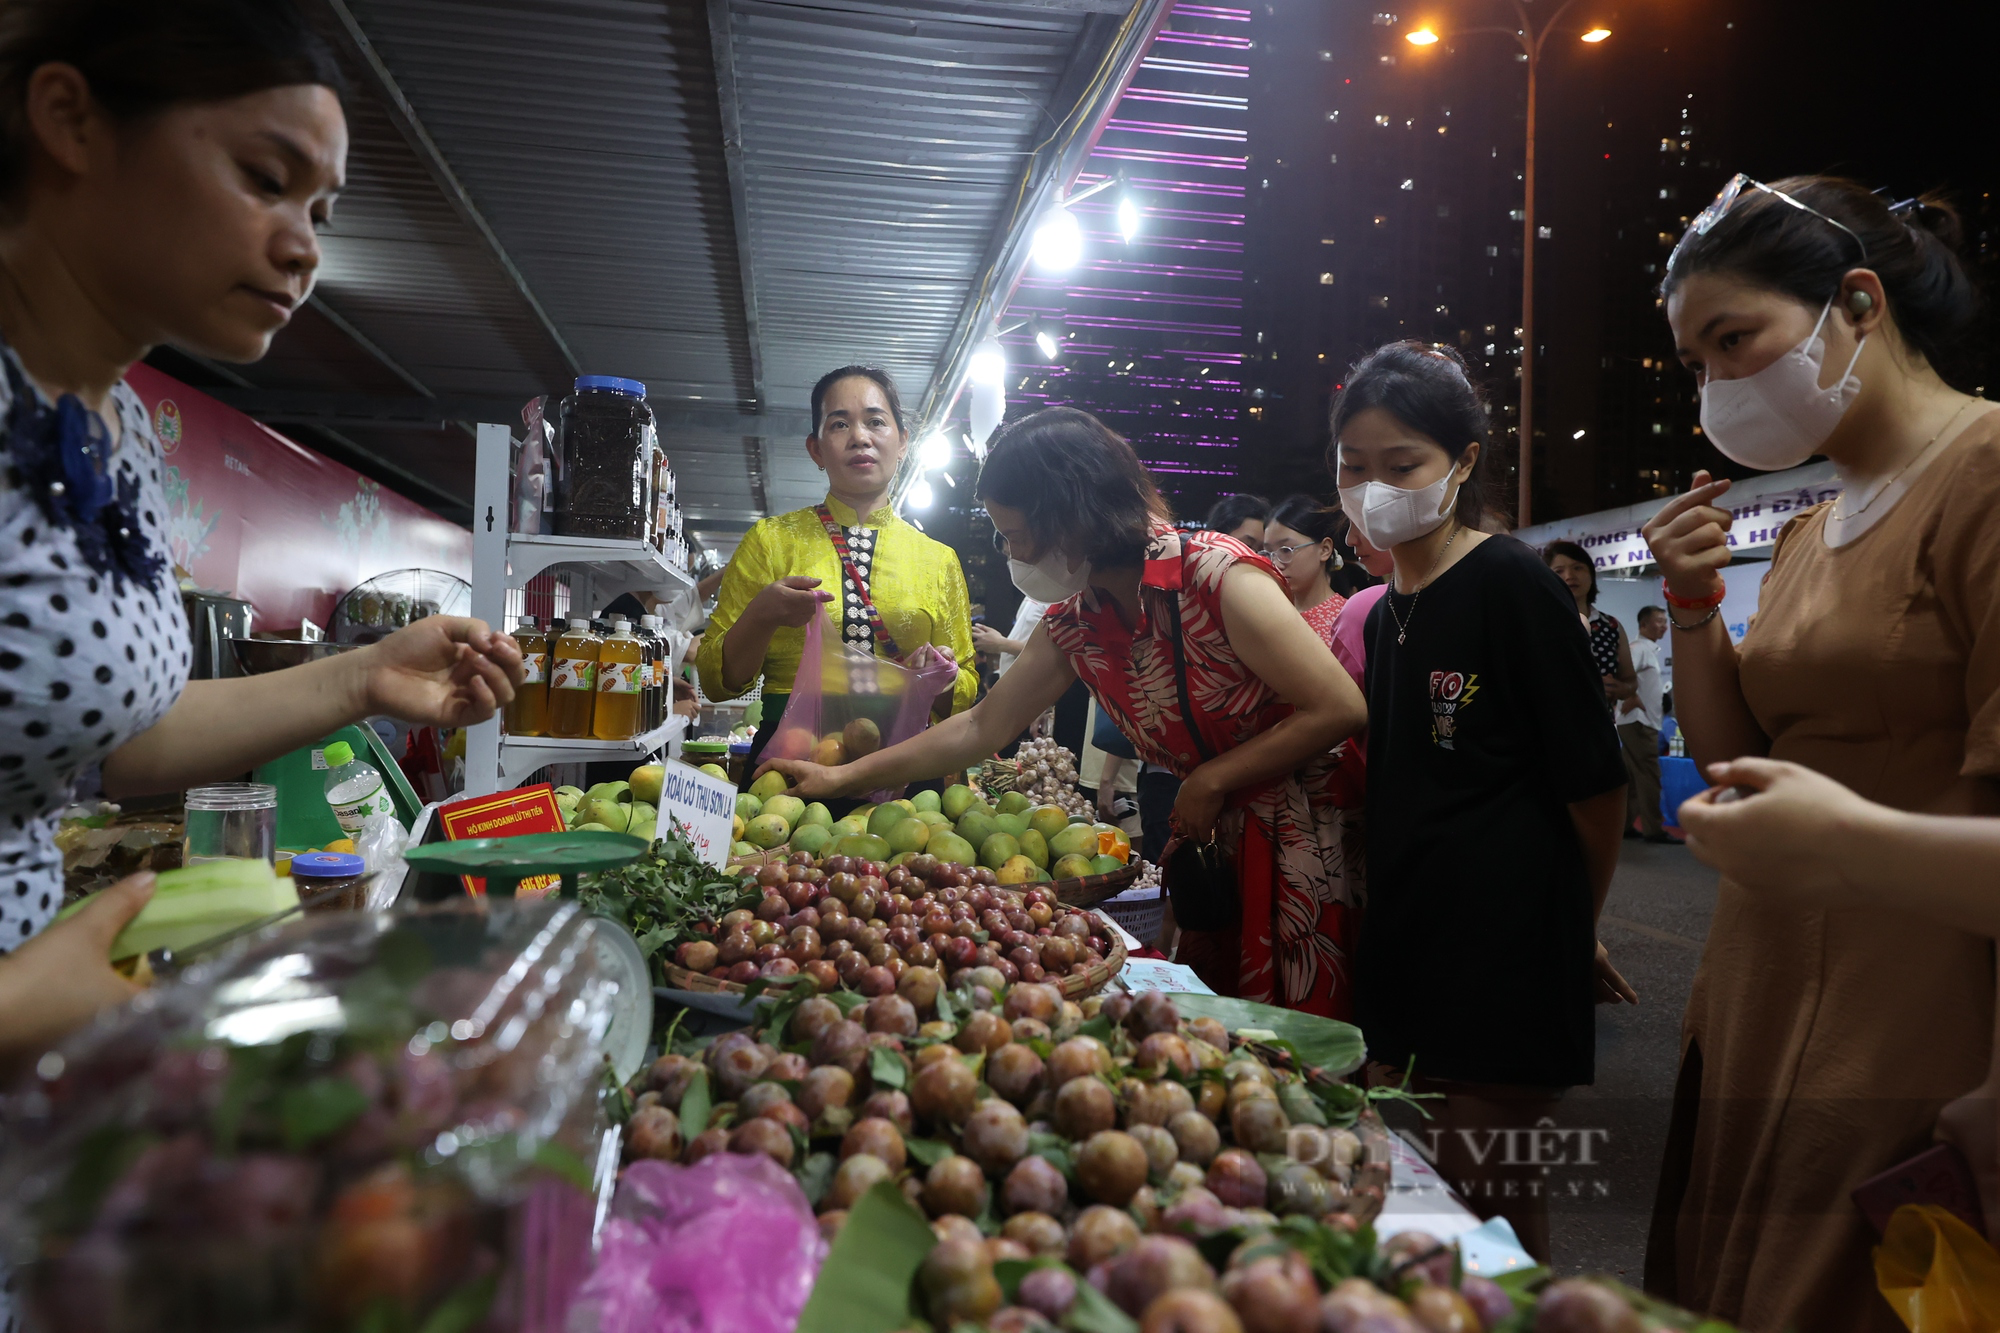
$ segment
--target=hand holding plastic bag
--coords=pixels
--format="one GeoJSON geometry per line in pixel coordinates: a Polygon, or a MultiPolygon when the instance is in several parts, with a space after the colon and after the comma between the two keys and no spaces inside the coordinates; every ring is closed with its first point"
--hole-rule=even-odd
{"type": "MultiPolygon", "coordinates": [[[[824,613],[807,623],[801,662],[778,731],[762,757],[768,759],[807,760],[832,769],[908,739],[926,729],[935,699],[954,684],[959,669],[949,650],[926,644],[913,651],[904,663],[878,658],[856,646],[844,644],[824,613]]],[[[885,790],[868,794],[869,801],[885,801],[900,793],[885,790]]]]}
{"type": "Polygon", "coordinates": [[[1908,1204],[1898,1208],[1891,1218],[1882,1245],[1873,1251],[1878,1287],[1911,1333],[1989,1333],[2000,1326],[2000,1254],[1981,1236],[1951,1213],[1937,1206],[1908,1204]]]}
{"type": "Polygon", "coordinates": [[[611,1218],[604,1229],[597,1270],[585,1283],[571,1312],[570,1329],[609,1333],[791,1333],[810,1294],[828,1246],[796,1181],[767,1157],[717,1153],[687,1167],[651,1160],[634,1163],[621,1176],[611,1218]]]}

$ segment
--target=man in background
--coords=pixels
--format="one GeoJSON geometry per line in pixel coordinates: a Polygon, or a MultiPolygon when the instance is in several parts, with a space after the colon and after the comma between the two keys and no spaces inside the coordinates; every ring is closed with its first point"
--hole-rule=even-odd
{"type": "Polygon", "coordinates": [[[1650,843],[1672,843],[1677,841],[1664,831],[1660,799],[1659,737],[1663,719],[1663,667],[1659,642],[1667,631],[1667,616],[1660,606],[1645,606],[1638,614],[1638,636],[1629,646],[1637,683],[1631,696],[1618,702],[1615,718],[1628,774],[1628,837],[1641,836],[1650,843]],[[1636,814],[1637,832],[1630,824],[1636,814]]]}

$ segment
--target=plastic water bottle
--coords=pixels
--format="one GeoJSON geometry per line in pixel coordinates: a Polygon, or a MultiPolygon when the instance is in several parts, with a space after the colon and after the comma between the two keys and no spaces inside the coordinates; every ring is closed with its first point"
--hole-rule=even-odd
{"type": "Polygon", "coordinates": [[[350,743],[341,741],[325,747],[324,756],[328,769],[324,787],[325,796],[343,832],[350,837],[360,832],[368,818],[376,814],[394,814],[394,806],[380,772],[367,763],[356,760],[350,743]]]}

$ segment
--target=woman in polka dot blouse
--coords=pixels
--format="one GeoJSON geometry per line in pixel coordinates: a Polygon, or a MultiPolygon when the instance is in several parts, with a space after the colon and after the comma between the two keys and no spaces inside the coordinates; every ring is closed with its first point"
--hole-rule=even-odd
{"type": "Polygon", "coordinates": [[[448,727],[481,721],[510,699],[521,670],[517,645],[475,620],[432,617],[370,648],[270,676],[189,683],[189,639],[162,525],[161,453],[142,405],[122,380],[128,366],[163,341],[225,361],[254,362],[311,291],[321,255],[316,238],[343,180],[347,140],[333,55],[288,6],[261,0],[27,0],[9,5],[0,32],[0,694],[0,954],[0,1067],[35,1053],[100,1006],[130,993],[104,959],[109,938],[151,895],[150,876],[123,883],[86,911],[44,932],[61,903],[63,863],[52,836],[76,774],[96,763],[112,796],[167,792],[235,775],[350,722],[381,713],[448,727]]]}

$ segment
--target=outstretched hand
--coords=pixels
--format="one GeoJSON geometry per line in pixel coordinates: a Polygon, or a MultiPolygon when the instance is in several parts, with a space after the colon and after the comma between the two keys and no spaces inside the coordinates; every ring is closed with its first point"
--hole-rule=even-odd
{"type": "Polygon", "coordinates": [[[360,674],[367,715],[385,714],[413,724],[455,729],[486,721],[510,701],[525,675],[521,651],[514,639],[479,620],[465,617],[433,616],[417,622],[368,647],[346,656],[360,674]]]}
{"type": "Polygon", "coordinates": [[[767,772],[776,771],[784,775],[790,785],[784,794],[808,801],[825,800],[848,795],[847,785],[841,776],[842,770],[802,760],[770,759],[761,764],[753,776],[753,780],[767,772]]]}
{"type": "Polygon", "coordinates": [[[18,1063],[34,1059],[101,1011],[130,999],[140,988],[110,967],[109,953],[112,941],[152,898],[157,878],[150,872],[128,877],[99,892],[74,914],[53,924],[0,961],[0,1071],[8,1071],[18,1063]]]}
{"type": "Polygon", "coordinates": [[[1867,901],[1869,889],[1850,882],[1853,840],[1866,834],[1887,813],[1833,779],[1794,763],[1752,757],[1710,765],[1707,775],[1716,786],[1685,801],[1678,816],[1689,849],[1697,858],[1750,890],[1801,897],[1819,906],[1848,906],[1867,901]]]}

